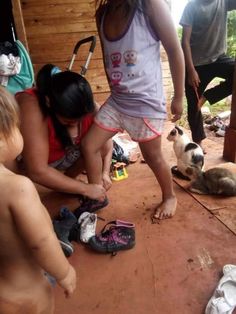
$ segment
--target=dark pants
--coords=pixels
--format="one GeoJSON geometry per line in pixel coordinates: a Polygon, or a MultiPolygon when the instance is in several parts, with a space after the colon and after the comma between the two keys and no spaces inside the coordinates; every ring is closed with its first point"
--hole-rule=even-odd
{"type": "MultiPolygon", "coordinates": [[[[195,68],[199,76],[200,82],[198,89],[199,99],[203,95],[208,100],[211,105],[219,101],[232,94],[233,78],[235,60],[232,58],[226,56],[222,56],[214,62],[210,64],[200,66],[196,66],[195,68]],[[209,89],[205,91],[206,87],[216,77],[226,79],[214,87],[209,89]]],[[[202,141],[206,137],[203,126],[203,120],[201,112],[197,106],[198,100],[197,96],[193,87],[188,84],[186,74],[185,91],[187,100],[188,110],[188,120],[190,128],[192,133],[192,137],[193,141],[198,143],[202,141]]]]}

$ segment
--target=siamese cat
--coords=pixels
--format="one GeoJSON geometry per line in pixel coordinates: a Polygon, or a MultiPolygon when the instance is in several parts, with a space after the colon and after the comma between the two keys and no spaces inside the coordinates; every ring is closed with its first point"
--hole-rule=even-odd
{"type": "Polygon", "coordinates": [[[236,196],[236,174],[229,170],[225,168],[215,167],[210,169],[206,171],[202,171],[199,167],[192,167],[185,170],[191,178],[191,181],[189,189],[191,191],[200,194],[210,194],[217,195],[232,196],[236,196]]]}
{"type": "Polygon", "coordinates": [[[171,169],[172,173],[173,174],[183,179],[190,180],[188,173],[187,174],[186,169],[197,166],[200,169],[202,169],[204,164],[204,154],[202,148],[196,143],[191,141],[188,136],[184,133],[182,129],[175,125],[175,128],[171,130],[167,137],[168,140],[173,142],[173,147],[177,160],[177,166],[173,166],[171,169]]]}

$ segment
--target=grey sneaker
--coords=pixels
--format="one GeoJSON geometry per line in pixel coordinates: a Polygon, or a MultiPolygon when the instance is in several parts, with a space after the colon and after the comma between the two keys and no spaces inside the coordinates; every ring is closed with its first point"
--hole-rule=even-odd
{"type": "Polygon", "coordinates": [[[77,222],[77,218],[74,215],[68,208],[64,207],[60,209],[60,211],[59,220],[54,220],[53,223],[54,230],[56,234],[62,248],[65,255],[66,256],[68,257],[73,253],[74,249],[72,244],[69,239],[71,230],[77,222]]]}

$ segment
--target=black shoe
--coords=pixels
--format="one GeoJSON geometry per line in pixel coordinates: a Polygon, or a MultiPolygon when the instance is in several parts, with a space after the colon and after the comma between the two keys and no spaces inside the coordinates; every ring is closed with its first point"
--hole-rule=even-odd
{"type": "Polygon", "coordinates": [[[83,212],[89,212],[91,213],[96,211],[107,206],[109,202],[107,196],[103,201],[95,200],[87,198],[84,198],[84,199],[81,204],[76,210],[75,208],[74,215],[76,216],[77,220],[83,212]]]}
{"type": "Polygon", "coordinates": [[[54,220],[53,223],[54,230],[59,240],[65,256],[69,257],[73,252],[74,250],[73,246],[69,239],[70,237],[70,233],[71,231],[77,223],[77,219],[73,213],[69,210],[66,208],[62,208],[60,211],[60,220],[54,220]]]}
{"type": "Polygon", "coordinates": [[[72,244],[69,240],[69,236],[70,230],[66,229],[64,226],[64,222],[62,221],[54,220],[53,223],[54,230],[60,243],[60,244],[65,255],[67,257],[71,256],[74,251],[73,245],[72,244]]]}
{"type": "Polygon", "coordinates": [[[91,248],[98,252],[103,253],[114,253],[121,250],[125,250],[133,248],[135,245],[135,231],[134,227],[127,227],[112,225],[108,230],[104,231],[106,226],[103,229],[100,234],[94,236],[89,239],[89,244],[91,248]]]}
{"type": "Polygon", "coordinates": [[[76,225],[73,225],[72,229],[70,230],[69,237],[69,241],[81,242],[80,241],[80,227],[78,223],[74,224],[76,225]]]}

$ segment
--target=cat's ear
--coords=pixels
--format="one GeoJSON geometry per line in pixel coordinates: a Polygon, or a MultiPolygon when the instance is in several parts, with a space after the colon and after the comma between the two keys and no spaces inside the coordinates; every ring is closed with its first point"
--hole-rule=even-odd
{"type": "Polygon", "coordinates": [[[175,128],[171,130],[170,133],[171,136],[175,136],[177,132],[177,130],[175,128]]]}
{"type": "Polygon", "coordinates": [[[183,130],[176,125],[175,128],[178,132],[179,135],[183,135],[183,130]]]}

